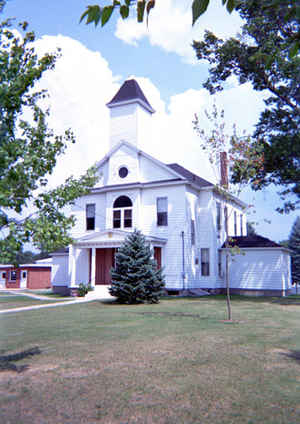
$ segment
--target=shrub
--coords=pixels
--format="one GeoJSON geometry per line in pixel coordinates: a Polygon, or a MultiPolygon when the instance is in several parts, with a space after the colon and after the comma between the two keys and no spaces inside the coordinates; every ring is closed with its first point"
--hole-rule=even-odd
{"type": "Polygon", "coordinates": [[[87,285],[83,283],[80,283],[78,287],[78,291],[77,289],[78,295],[80,297],[84,297],[88,292],[88,291],[92,290],[92,288],[90,284],[87,285]]]}

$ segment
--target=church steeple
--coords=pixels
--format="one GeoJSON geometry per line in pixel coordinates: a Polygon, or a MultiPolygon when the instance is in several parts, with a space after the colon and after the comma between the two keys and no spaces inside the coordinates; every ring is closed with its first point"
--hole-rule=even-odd
{"type": "Polygon", "coordinates": [[[133,79],[129,80],[126,80],[123,84],[119,90],[109,103],[107,103],[107,107],[111,108],[126,104],[131,104],[137,102],[151,113],[154,113],[155,111],[151,106],[140,87],[137,82],[133,79]]]}
{"type": "Polygon", "coordinates": [[[149,123],[149,119],[155,111],[150,104],[137,82],[133,79],[125,81],[117,93],[107,105],[110,110],[111,126],[110,143],[111,147],[123,140],[135,145],[138,146],[140,137],[143,137],[143,134],[147,134],[149,123]]]}

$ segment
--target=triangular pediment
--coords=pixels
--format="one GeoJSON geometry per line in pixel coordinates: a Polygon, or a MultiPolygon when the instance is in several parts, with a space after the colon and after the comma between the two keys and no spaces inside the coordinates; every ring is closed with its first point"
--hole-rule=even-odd
{"type": "MultiPolygon", "coordinates": [[[[97,247],[120,246],[124,241],[128,235],[132,233],[131,231],[126,231],[115,229],[109,229],[111,230],[106,230],[98,232],[94,232],[78,238],[74,242],[74,247],[88,247],[92,246],[97,247]]],[[[149,235],[145,236],[147,242],[154,243],[157,245],[164,245],[167,241],[166,239],[154,236],[149,235]]]]}
{"type": "Polygon", "coordinates": [[[141,183],[155,182],[160,181],[185,180],[184,177],[160,161],[149,155],[126,141],[122,141],[112,148],[108,154],[96,165],[100,176],[100,180],[96,187],[102,187],[106,185],[141,183]],[[120,176],[120,168],[127,168],[128,174],[124,177],[120,176]]]}

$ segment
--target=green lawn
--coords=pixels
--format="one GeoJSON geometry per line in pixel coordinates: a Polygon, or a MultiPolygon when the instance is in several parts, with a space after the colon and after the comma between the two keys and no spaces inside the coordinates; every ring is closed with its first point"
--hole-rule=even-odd
{"type": "Polygon", "coordinates": [[[300,424],[300,299],[294,296],[288,304],[287,300],[239,298],[233,298],[233,323],[226,322],[226,304],[222,296],[204,298],[163,300],[159,305],[126,306],[97,302],[4,315],[0,319],[0,355],[5,356],[38,346],[42,353],[14,363],[19,366],[28,365],[28,369],[18,373],[8,370],[0,371],[0,422],[24,424],[57,423],[149,424],[153,423],[172,424],[237,424],[300,424]]]}
{"type": "Polygon", "coordinates": [[[27,296],[5,293],[7,294],[1,294],[0,297],[0,310],[3,310],[16,308],[36,305],[43,304],[53,303],[54,299],[46,300],[42,300],[31,298],[27,296]]]}

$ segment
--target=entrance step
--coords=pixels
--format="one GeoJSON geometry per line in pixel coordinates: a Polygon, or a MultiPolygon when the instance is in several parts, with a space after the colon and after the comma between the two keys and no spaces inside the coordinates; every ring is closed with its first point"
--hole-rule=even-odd
{"type": "Polygon", "coordinates": [[[92,291],[88,292],[86,296],[85,295],[85,299],[113,299],[108,290],[110,286],[108,285],[96,285],[92,291]]]}

